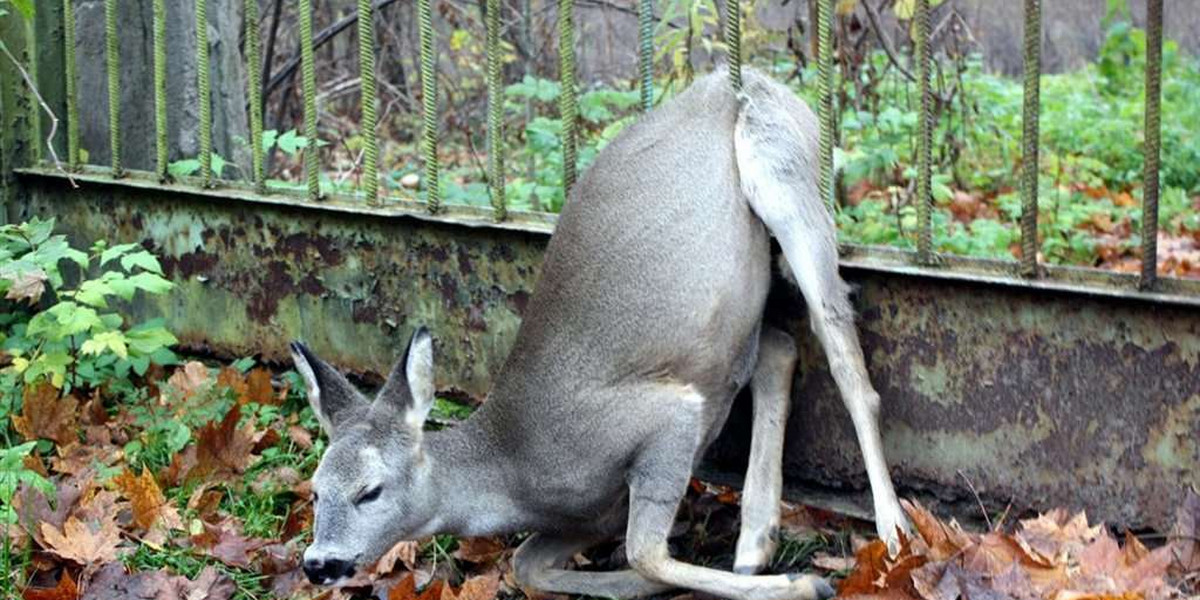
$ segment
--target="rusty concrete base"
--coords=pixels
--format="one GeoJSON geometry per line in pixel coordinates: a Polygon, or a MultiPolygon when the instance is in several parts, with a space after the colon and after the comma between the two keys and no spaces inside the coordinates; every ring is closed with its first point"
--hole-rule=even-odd
{"type": "MultiPolygon", "coordinates": [[[[965,483],[969,479],[989,506],[1088,508],[1090,516],[1129,527],[1162,526],[1188,486],[1200,479],[1200,297],[1024,282],[1002,276],[979,277],[856,260],[843,266],[844,275],[859,287],[862,338],[873,379],[883,397],[884,441],[902,494],[921,492],[949,502],[974,501],[965,483]]],[[[485,220],[453,211],[433,218],[404,206],[375,209],[336,201],[320,205],[274,196],[266,198],[225,191],[163,190],[133,179],[113,184],[96,177],[83,177],[81,190],[70,191],[61,178],[28,172],[21,175],[23,215],[53,216],[78,243],[138,241],[157,251],[178,289],[168,298],[127,307],[135,318],[163,316],[186,344],[228,357],[255,354],[284,364],[286,341],[301,336],[330,361],[357,372],[383,373],[401,350],[407,332],[416,324],[430,325],[438,342],[438,386],[481,397],[506,355],[535,282],[551,223],[531,219],[491,228],[485,220]]],[[[838,398],[820,351],[808,333],[799,296],[779,285],[769,304],[769,318],[796,333],[803,349],[787,443],[786,473],[792,489],[815,488],[860,499],[865,479],[851,423],[838,398]]],[[[712,468],[729,476],[746,448],[745,412],[737,410],[724,437],[714,446],[712,468]]]]}

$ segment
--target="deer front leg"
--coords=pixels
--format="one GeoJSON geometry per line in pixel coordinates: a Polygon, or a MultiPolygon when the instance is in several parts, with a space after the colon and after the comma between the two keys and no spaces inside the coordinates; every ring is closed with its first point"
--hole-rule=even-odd
{"type": "Polygon", "coordinates": [[[648,579],[672,586],[691,589],[734,600],[821,600],[833,596],[834,591],[824,579],[809,575],[743,575],[698,566],[676,560],[669,555],[668,538],[679,504],[685,492],[698,442],[694,431],[678,426],[674,428],[664,428],[652,445],[644,449],[629,475],[630,510],[626,539],[628,558],[633,568],[648,579]]]}
{"type": "Polygon", "coordinates": [[[600,598],[639,598],[668,592],[673,587],[648,580],[632,569],[609,572],[586,572],[566,570],[562,566],[577,553],[592,545],[588,540],[563,538],[536,533],[524,541],[513,556],[514,575],[521,585],[543,592],[588,596],[600,598]]]}
{"type": "Polygon", "coordinates": [[[782,462],[785,428],[790,408],[790,393],[797,353],[793,338],[780,330],[764,326],[760,339],[758,359],[751,382],[753,405],[753,425],[749,464],[743,489],[741,508],[741,524],[733,571],[743,574],[753,574],[763,570],[773,555],[777,544],[780,504],[782,492],[782,462]]]}

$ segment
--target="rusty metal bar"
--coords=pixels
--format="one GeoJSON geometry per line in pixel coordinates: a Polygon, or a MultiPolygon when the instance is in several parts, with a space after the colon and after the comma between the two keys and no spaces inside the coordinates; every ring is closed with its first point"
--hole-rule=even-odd
{"type": "Polygon", "coordinates": [[[833,102],[833,33],[832,22],[834,11],[834,0],[817,0],[818,70],[818,86],[819,90],[818,113],[820,127],[819,138],[819,193],[831,212],[835,210],[833,161],[834,134],[836,119],[833,102]]]}
{"type": "Polygon", "coordinates": [[[111,166],[112,176],[118,178],[124,175],[122,160],[122,144],[120,128],[120,100],[121,96],[120,81],[120,68],[119,61],[120,57],[119,40],[117,28],[119,5],[119,0],[106,0],[104,5],[106,52],[106,62],[108,89],[111,166]]]}
{"type": "Polygon", "coordinates": [[[315,65],[315,59],[313,37],[313,17],[312,0],[299,0],[299,16],[301,47],[302,90],[304,110],[304,127],[306,142],[304,150],[304,165],[309,199],[316,201],[321,199],[319,149],[318,140],[315,65]]]}
{"type": "Polygon", "coordinates": [[[1161,136],[1161,105],[1163,0],[1147,0],[1145,95],[1145,141],[1143,178],[1142,263],[1140,287],[1146,289],[1153,287],[1157,280],[1157,243],[1159,208],[1161,136]]]}
{"type": "Polygon", "coordinates": [[[562,131],[562,149],[563,171],[562,182],[564,197],[568,196],[576,180],[578,133],[578,108],[576,94],[577,83],[576,78],[574,22],[574,0],[559,0],[558,8],[560,75],[560,84],[561,90],[559,98],[560,119],[562,131]]]}
{"type": "Polygon", "coordinates": [[[503,119],[504,91],[502,83],[502,62],[500,40],[500,0],[486,0],[485,8],[486,46],[486,68],[488,107],[488,184],[495,221],[504,221],[507,216],[507,203],[505,195],[505,175],[503,155],[504,140],[503,127],[503,119]]]}
{"type": "Polygon", "coordinates": [[[639,39],[638,60],[640,86],[640,103],[643,111],[649,111],[653,105],[653,52],[654,20],[652,0],[638,0],[639,39]]]}
{"type": "Polygon", "coordinates": [[[207,0],[195,0],[197,90],[199,106],[199,158],[202,187],[209,187],[213,184],[212,159],[212,117],[209,44],[208,33],[207,0]]]}
{"type": "Polygon", "coordinates": [[[376,104],[376,82],[374,46],[375,34],[372,0],[359,0],[358,5],[357,31],[359,40],[359,55],[362,121],[361,128],[363,139],[363,173],[361,185],[368,203],[374,204],[379,201],[378,166],[378,149],[377,128],[378,120],[376,104]]]}
{"type": "Polygon", "coordinates": [[[1040,246],[1038,236],[1038,201],[1040,85],[1041,0],[1025,0],[1024,9],[1024,69],[1023,146],[1021,185],[1022,213],[1020,218],[1021,240],[1021,273],[1027,277],[1038,277],[1038,250],[1040,246]]]}
{"type": "Polygon", "coordinates": [[[918,219],[918,241],[917,260],[923,264],[930,264],[933,260],[932,227],[932,196],[931,192],[933,111],[931,87],[930,16],[929,0],[916,0],[915,15],[915,51],[918,64],[919,108],[919,124],[917,146],[917,175],[915,199],[918,219]]]}
{"type": "Polygon", "coordinates": [[[742,65],[741,46],[741,19],[740,0],[726,0],[726,13],[724,33],[730,82],[734,90],[740,90],[742,86],[742,78],[741,69],[742,65]]]}
{"type": "Polygon", "coordinates": [[[431,0],[418,0],[417,4],[420,42],[420,71],[422,91],[422,126],[421,149],[423,155],[425,174],[426,204],[430,213],[437,213],[440,208],[440,182],[438,156],[437,78],[435,44],[435,31],[432,24],[431,0]]]}

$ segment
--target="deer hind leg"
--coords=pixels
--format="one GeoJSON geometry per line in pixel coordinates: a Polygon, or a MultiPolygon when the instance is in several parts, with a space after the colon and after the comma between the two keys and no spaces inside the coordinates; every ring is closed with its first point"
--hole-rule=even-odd
{"type": "Polygon", "coordinates": [[[702,443],[694,428],[677,424],[661,428],[640,452],[629,472],[630,506],[626,537],[626,546],[629,562],[636,571],[648,579],[674,587],[691,589],[734,600],[821,600],[833,596],[833,590],[823,578],[809,575],[754,575],[738,574],[689,564],[672,558],[669,553],[668,537],[692,472],[693,460],[702,443]]]}
{"type": "Polygon", "coordinates": [[[577,553],[592,545],[590,540],[561,538],[536,532],[522,543],[513,556],[514,575],[521,585],[544,592],[588,596],[602,598],[637,598],[661,594],[671,590],[672,586],[650,581],[632,569],[609,572],[584,572],[564,569],[563,565],[577,553]]]}
{"type": "Polygon", "coordinates": [[[753,420],[750,456],[741,503],[741,525],[733,569],[736,573],[751,574],[761,571],[770,561],[776,547],[780,516],[780,503],[782,492],[782,461],[785,428],[790,408],[790,392],[797,354],[793,338],[780,330],[764,326],[760,339],[758,360],[751,381],[753,408],[753,420]]]}
{"type": "Polygon", "coordinates": [[[835,224],[816,187],[816,120],[812,112],[785,89],[761,77],[750,76],[744,83],[742,105],[734,136],[741,188],[751,207],[778,240],[808,306],[811,323],[829,361],[832,374],[853,421],[871,486],[878,533],[895,549],[898,539],[897,528],[907,528],[907,521],[896,497],[884,457],[878,425],[880,398],[870,382],[855,327],[853,313],[848,297],[848,287],[839,276],[835,224]]]}

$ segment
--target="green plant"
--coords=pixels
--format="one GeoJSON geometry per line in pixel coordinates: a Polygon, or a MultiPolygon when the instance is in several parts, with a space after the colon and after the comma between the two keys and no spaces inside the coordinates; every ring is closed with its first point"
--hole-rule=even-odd
{"type": "Polygon", "coordinates": [[[132,300],[139,291],[153,296],[167,293],[173,286],[163,275],[158,259],[138,244],[123,244],[109,247],[104,241],[96,242],[87,253],[71,247],[64,235],[53,233],[55,221],[34,219],[24,224],[0,226],[0,290],[6,310],[0,315],[0,349],[8,355],[12,363],[0,371],[0,417],[6,416],[23,386],[45,380],[66,393],[76,388],[95,389],[104,386],[127,391],[131,372],[143,376],[151,364],[170,364],[177,360],[169,348],[178,341],[158,320],[128,326],[112,305],[116,302],[132,300]]]}

